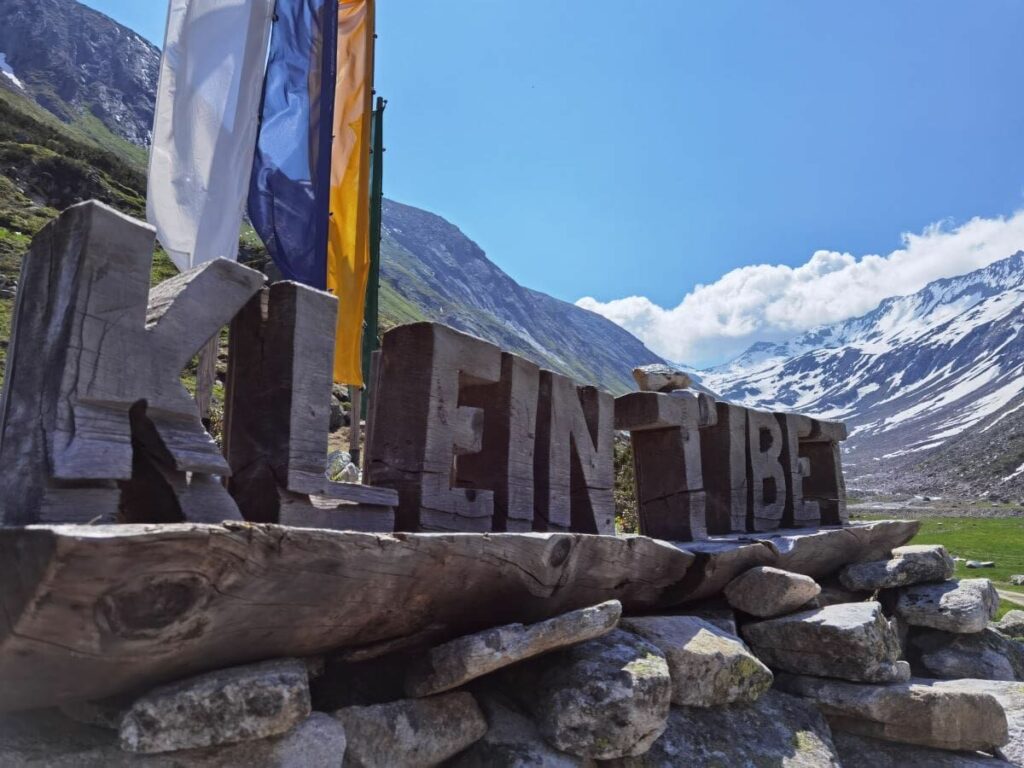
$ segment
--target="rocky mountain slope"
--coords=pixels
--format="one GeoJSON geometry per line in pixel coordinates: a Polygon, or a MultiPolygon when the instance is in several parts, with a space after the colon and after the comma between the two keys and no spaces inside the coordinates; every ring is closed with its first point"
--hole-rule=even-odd
{"type": "Polygon", "coordinates": [[[140,147],[147,145],[151,134],[160,56],[158,49],[139,35],[100,13],[72,0],[0,0],[0,83],[11,89],[21,91],[64,121],[90,133],[102,144],[113,133],[140,147]]]}
{"type": "MultiPolygon", "coordinates": [[[[71,0],[0,0],[0,193],[0,281],[16,280],[21,257],[34,233],[59,210],[79,200],[97,197],[135,216],[144,215],[145,153],[153,111],[159,52],[139,36],[106,17],[71,0]]],[[[381,320],[384,327],[429,318],[472,333],[574,378],[617,393],[632,389],[631,368],[661,359],[628,332],[596,314],[518,285],[452,224],[427,212],[386,200],[383,223],[381,320]]],[[[242,232],[242,257],[258,264],[267,257],[250,227],[242,232]]],[[[0,284],[0,374],[10,312],[4,286],[0,284]]],[[[170,265],[158,259],[158,273],[163,277],[170,265]]]]}
{"type": "Polygon", "coordinates": [[[594,313],[521,286],[488,259],[482,249],[449,222],[431,213],[387,200],[383,212],[382,275],[382,316],[385,323],[395,323],[422,318],[438,321],[489,340],[553,370],[560,371],[580,381],[600,384],[609,391],[619,393],[635,389],[630,373],[634,366],[662,360],[621,327],[594,313]]]}
{"type": "Polygon", "coordinates": [[[756,344],[731,363],[701,373],[705,384],[729,400],[771,408],[811,412],[848,421],[853,428],[847,447],[847,466],[856,483],[883,488],[1019,497],[1024,491],[1024,363],[1024,251],[964,276],[934,281],[916,294],[887,299],[867,315],[813,330],[783,344],[756,344]]]}

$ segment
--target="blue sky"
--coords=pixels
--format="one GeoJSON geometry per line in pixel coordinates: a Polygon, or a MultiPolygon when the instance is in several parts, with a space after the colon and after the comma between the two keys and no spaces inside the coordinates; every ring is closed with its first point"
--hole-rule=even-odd
{"type": "MultiPolygon", "coordinates": [[[[798,321],[773,322],[768,304],[751,297],[750,311],[693,300],[697,284],[735,286],[720,279],[737,268],[772,265],[791,269],[765,274],[793,278],[820,251],[853,258],[908,250],[901,233],[954,233],[974,216],[1011,226],[1024,198],[1024,105],[1019,85],[1024,3],[1002,0],[971,3],[946,0],[862,0],[854,4],[813,1],[563,0],[535,3],[488,0],[379,0],[377,90],[388,99],[386,195],[437,212],[457,224],[520,283],[599,310],[636,332],[663,354],[705,364],[735,353],[756,337],[780,338],[841,314],[867,310],[880,296],[914,289],[949,270],[919,242],[917,258],[933,262],[916,283],[884,269],[861,301],[830,307],[832,297],[806,298],[798,321]],[[702,313],[723,315],[709,329],[688,331],[708,323],[702,313]]],[[[160,43],[165,14],[163,2],[87,0],[91,4],[160,43]]],[[[822,258],[810,270],[846,270],[850,260],[822,258]]],[[[788,301],[786,288],[773,301],[788,301]]]]}

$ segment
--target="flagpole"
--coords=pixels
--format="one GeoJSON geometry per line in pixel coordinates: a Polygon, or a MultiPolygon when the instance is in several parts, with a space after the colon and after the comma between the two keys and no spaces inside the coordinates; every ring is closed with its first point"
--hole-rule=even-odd
{"type": "Polygon", "coordinates": [[[370,364],[372,355],[379,347],[379,294],[382,221],[384,147],[383,135],[384,121],[384,112],[388,102],[381,97],[377,97],[376,109],[373,114],[371,180],[369,235],[370,269],[367,293],[362,356],[363,376],[368,397],[364,398],[364,412],[366,408],[366,401],[374,395],[370,390],[371,383],[370,364]]]}

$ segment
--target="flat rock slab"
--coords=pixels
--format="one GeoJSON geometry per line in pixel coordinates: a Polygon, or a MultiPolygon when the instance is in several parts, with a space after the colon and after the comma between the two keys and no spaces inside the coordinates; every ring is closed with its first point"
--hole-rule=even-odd
{"type": "Polygon", "coordinates": [[[901,652],[898,638],[882,612],[880,604],[872,602],[835,605],[745,625],[740,632],[758,657],[773,669],[800,674],[805,673],[856,681],[873,682],[904,681],[909,678],[909,665],[899,660],[901,652]]]}
{"type": "Polygon", "coordinates": [[[561,648],[596,638],[614,629],[621,615],[622,607],[618,601],[609,601],[596,606],[575,611],[529,626],[517,624],[503,626],[453,640],[429,650],[409,671],[406,681],[406,691],[409,696],[420,697],[431,695],[456,688],[470,681],[515,663],[561,648]]]}
{"type": "Polygon", "coordinates": [[[666,658],[672,682],[672,703],[681,706],[708,707],[755,701],[771,687],[774,675],[738,638],[699,618],[682,616],[628,618],[622,621],[622,628],[639,635],[659,648],[666,658]]]}
{"type": "Polygon", "coordinates": [[[711,537],[707,541],[678,543],[680,547],[698,555],[698,561],[692,566],[689,582],[695,586],[686,596],[688,600],[699,600],[719,595],[728,583],[745,571],[757,566],[770,566],[820,579],[834,573],[849,563],[890,558],[892,550],[906,544],[915,536],[920,527],[920,520],[890,520],[819,529],[796,529],[760,534],[737,534],[711,537]]]}
{"type": "Polygon", "coordinates": [[[544,768],[594,768],[595,764],[592,760],[575,756],[556,750],[545,741],[535,723],[521,712],[509,701],[492,692],[477,696],[488,723],[488,731],[483,737],[448,763],[447,768],[544,768]]]}
{"type": "Polygon", "coordinates": [[[815,705],[777,691],[770,691],[752,705],[716,708],[673,708],[664,734],[645,755],[603,763],[609,768],[679,768],[683,767],[762,768],[842,768],[828,726],[815,705]]]}
{"type": "Polygon", "coordinates": [[[1024,645],[992,628],[987,628],[981,632],[972,634],[962,634],[942,632],[937,630],[917,629],[910,633],[909,646],[915,671],[928,677],[947,679],[977,679],[1011,681],[1024,681],[1024,645]]]}
{"type": "Polygon", "coordinates": [[[487,732],[487,723],[474,697],[468,692],[455,692],[424,699],[412,699],[364,707],[348,707],[333,713],[344,727],[347,743],[343,766],[347,768],[421,768],[440,764],[473,744],[487,732]]]}
{"type": "Polygon", "coordinates": [[[804,607],[821,592],[821,588],[811,577],[768,566],[758,566],[745,572],[733,580],[725,587],[724,594],[730,605],[736,609],[753,616],[764,618],[776,617],[799,610],[804,607]]]}
{"type": "Polygon", "coordinates": [[[956,563],[942,545],[911,545],[893,549],[892,559],[851,564],[840,571],[839,578],[844,587],[852,591],[873,591],[885,588],[892,588],[930,582],[943,582],[953,577],[956,563]]]}
{"type": "Polygon", "coordinates": [[[135,754],[121,751],[114,732],[80,724],[64,717],[54,709],[37,711],[0,716],[0,765],[21,768],[236,768],[243,766],[255,768],[341,768],[346,746],[344,729],[334,718],[323,713],[314,713],[283,736],[219,747],[159,754],[135,754]]]}
{"type": "Polygon", "coordinates": [[[202,748],[281,735],[309,716],[311,707],[307,667],[301,660],[289,659],[218,670],[154,689],[135,701],[120,722],[120,744],[126,752],[153,753],[202,748]]]}
{"type": "Polygon", "coordinates": [[[833,729],[886,740],[955,751],[991,751],[1006,744],[1009,738],[1006,714],[1000,704],[990,693],[942,689],[926,680],[916,680],[909,683],[884,685],[862,685],[833,680],[787,674],[778,676],[777,685],[780,689],[815,702],[826,716],[833,729]]]}
{"type": "Polygon", "coordinates": [[[1024,610],[1015,610],[1008,611],[994,626],[997,630],[1007,636],[1020,640],[1024,640],[1024,610]]]}
{"type": "Polygon", "coordinates": [[[978,680],[930,681],[930,685],[937,690],[968,693],[978,693],[995,697],[1004,710],[1008,725],[1009,740],[999,751],[999,755],[1015,766],[1024,766],[1024,686],[1018,682],[1009,682],[978,680]]]}
{"type": "Polygon", "coordinates": [[[637,636],[619,629],[599,638],[510,668],[504,675],[504,682],[515,699],[532,715],[546,741],[557,749],[581,757],[602,760],[644,754],[665,730],[672,693],[672,684],[666,659],[656,646],[637,636]]]}
{"type": "Polygon", "coordinates": [[[979,753],[956,753],[930,748],[890,742],[838,731],[833,731],[833,740],[844,768],[1007,768],[1007,762],[979,753]]]}
{"type": "Polygon", "coordinates": [[[214,669],[270,658],[310,656],[341,648],[368,658],[414,643],[438,642],[497,625],[536,622],[615,598],[629,611],[647,612],[680,602],[692,555],[672,545],[642,537],[591,536],[576,534],[368,534],[245,524],[213,525],[44,526],[0,531],[0,711],[50,706],[70,701],[100,699],[214,669]]]}
{"type": "Polygon", "coordinates": [[[920,584],[895,590],[885,597],[892,607],[892,611],[910,625],[957,633],[976,633],[982,631],[995,616],[999,605],[999,594],[988,579],[965,579],[958,582],[952,581],[936,584],[920,584]]]}

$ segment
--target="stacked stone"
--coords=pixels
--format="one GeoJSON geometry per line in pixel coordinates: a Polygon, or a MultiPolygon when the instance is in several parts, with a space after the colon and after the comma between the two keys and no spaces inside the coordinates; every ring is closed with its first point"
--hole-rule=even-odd
{"type": "MultiPolygon", "coordinates": [[[[394,768],[509,766],[659,768],[682,765],[876,766],[895,765],[996,766],[995,751],[1024,766],[1024,687],[1007,681],[910,679],[912,664],[920,674],[965,677],[963,642],[1007,642],[1024,635],[1024,612],[1011,613],[996,627],[987,626],[996,605],[992,586],[983,580],[950,581],[952,561],[941,547],[902,547],[887,560],[849,566],[825,589],[810,577],[770,567],[754,567],[729,582],[718,600],[682,607],[679,614],[625,617],[617,600],[578,610],[536,624],[500,626],[422,650],[392,651],[374,658],[364,649],[318,661],[286,659],[216,671],[158,687],[138,697],[70,706],[62,711],[13,716],[0,725],[0,764],[31,766],[142,766],[152,768],[232,766],[394,768]]],[[[985,670],[1003,669],[991,657],[1005,658],[1003,646],[989,647],[985,670]]]]}
{"type": "MultiPolygon", "coordinates": [[[[837,585],[812,597],[818,606],[792,613],[797,597],[788,602],[778,599],[788,582],[791,590],[805,578],[761,568],[745,573],[726,588],[726,595],[744,618],[741,633],[757,656],[776,672],[776,689],[815,702],[834,731],[851,736],[836,740],[844,764],[877,765],[894,764],[974,765],[946,752],[996,753],[1010,738],[1007,710],[1020,715],[1019,695],[960,679],[948,682],[911,678],[911,671],[928,677],[1013,679],[1017,649],[1008,648],[1015,642],[988,625],[998,606],[998,595],[986,579],[951,581],[955,563],[941,546],[911,546],[894,549],[890,559],[850,565],[840,571],[837,585]]],[[[979,755],[978,765],[992,759],[979,755]]]]}

